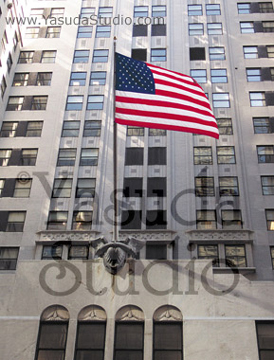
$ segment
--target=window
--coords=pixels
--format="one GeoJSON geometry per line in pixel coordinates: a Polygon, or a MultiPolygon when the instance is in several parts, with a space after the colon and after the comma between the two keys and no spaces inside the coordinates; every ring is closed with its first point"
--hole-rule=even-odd
{"type": "Polygon", "coordinates": [[[251,4],[249,3],[238,3],[237,5],[238,9],[238,13],[241,14],[249,14],[251,11],[251,4]]]}
{"type": "Polygon", "coordinates": [[[247,81],[250,82],[256,82],[261,81],[261,68],[247,68],[246,71],[247,81]]]}
{"type": "Polygon", "coordinates": [[[114,358],[114,360],[127,359],[134,359],[139,360],[143,359],[143,354],[144,332],[144,326],[143,321],[136,321],[136,318],[133,318],[133,321],[125,321],[117,322],[116,320],[115,333],[114,358]]]}
{"type": "Polygon", "coordinates": [[[152,26],[152,30],[151,35],[154,36],[166,36],[166,25],[164,24],[153,24],[152,26]]]}
{"type": "Polygon", "coordinates": [[[13,45],[14,52],[16,49],[19,41],[18,36],[16,31],[15,31],[13,39],[13,43],[14,47],[13,45]]]}
{"type": "Polygon", "coordinates": [[[3,76],[1,83],[1,96],[3,99],[7,86],[7,85],[5,77],[3,76]]]}
{"type": "Polygon", "coordinates": [[[249,92],[250,102],[250,106],[253,107],[259,107],[266,106],[265,97],[265,93],[263,92],[249,92]]]}
{"type": "MultiPolygon", "coordinates": [[[[105,313],[103,309],[97,306],[88,306],[81,311],[78,318],[77,333],[75,349],[75,359],[79,360],[82,359],[89,359],[100,360],[104,359],[105,338],[106,326],[106,317],[105,313]],[[92,317],[88,314],[93,314],[96,316],[92,317]]],[[[80,256],[76,252],[76,256],[80,256]]],[[[80,248],[79,246],[79,251],[81,251],[80,248]]]]}
{"type": "Polygon", "coordinates": [[[72,149],[68,148],[70,149],[61,149],[59,150],[59,154],[57,162],[57,166],[74,166],[76,157],[76,149],[72,149]]]}
{"type": "Polygon", "coordinates": [[[36,85],[41,86],[50,86],[51,84],[52,72],[41,72],[37,74],[37,76],[36,85]]]}
{"type": "Polygon", "coordinates": [[[216,214],[215,210],[197,210],[196,213],[196,226],[198,230],[203,230],[216,229],[217,227],[216,214]]]}
{"type": "Polygon", "coordinates": [[[261,360],[270,360],[273,358],[274,354],[274,322],[272,321],[267,321],[261,322],[263,321],[258,321],[256,322],[257,332],[257,336],[260,359],[261,360]]]}
{"type": "Polygon", "coordinates": [[[80,121],[64,121],[63,125],[62,136],[63,137],[77,137],[79,134],[80,125],[80,121]]]}
{"type": "Polygon", "coordinates": [[[92,224],[92,212],[90,211],[74,211],[73,216],[72,225],[72,229],[75,230],[91,230],[92,224]]]}
{"type": "Polygon", "coordinates": [[[102,95],[92,95],[88,96],[87,106],[87,110],[102,110],[103,108],[104,96],[102,95]]]}
{"type": "Polygon", "coordinates": [[[143,165],[144,149],[142,148],[126,148],[125,159],[125,165],[143,165]]]}
{"type": "Polygon", "coordinates": [[[42,255],[42,260],[52,260],[50,259],[60,260],[62,259],[63,247],[62,245],[45,245],[47,246],[43,246],[42,255]]]}
{"type": "Polygon", "coordinates": [[[220,4],[206,4],[206,14],[209,15],[221,15],[220,4]]]}
{"type": "Polygon", "coordinates": [[[0,166],[8,166],[9,161],[12,151],[11,149],[0,149],[0,166]]]}
{"type": "Polygon", "coordinates": [[[134,17],[148,17],[148,6],[135,6],[134,9],[134,17]]]}
{"type": "Polygon", "coordinates": [[[274,195],[274,176],[261,176],[262,190],[263,195],[274,195]]]}
{"type": "Polygon", "coordinates": [[[66,109],[67,111],[74,110],[82,110],[83,102],[83,98],[85,98],[81,95],[76,95],[74,96],[68,96],[67,98],[66,109]]]}
{"type": "Polygon", "coordinates": [[[141,61],[147,61],[147,49],[142,49],[138,48],[140,49],[132,49],[132,52],[131,57],[136,60],[141,61]]]}
{"type": "Polygon", "coordinates": [[[210,60],[225,60],[225,48],[223,47],[209,47],[209,56],[210,60]]]}
{"type": "Polygon", "coordinates": [[[38,38],[39,34],[39,32],[40,28],[38,27],[27,27],[25,33],[25,38],[28,39],[34,38],[38,38]]]}
{"type": "Polygon", "coordinates": [[[78,29],[77,38],[91,38],[92,36],[92,28],[93,30],[92,26],[79,26],[78,29]]]}
{"type": "Polygon", "coordinates": [[[198,83],[206,83],[207,81],[207,77],[206,70],[204,69],[191,69],[190,72],[190,76],[195,79],[198,83]]]}
{"type": "Polygon", "coordinates": [[[44,121],[30,121],[28,122],[27,123],[26,133],[25,136],[28,137],[40,137],[42,132],[43,122],[44,121]]]}
{"type": "Polygon", "coordinates": [[[46,359],[56,360],[60,360],[65,358],[66,341],[67,337],[69,316],[68,312],[65,308],[61,306],[56,305],[48,308],[42,314],[40,323],[39,332],[37,343],[36,354],[35,360],[46,359]]]}
{"type": "Polygon", "coordinates": [[[245,250],[245,246],[243,245],[226,245],[225,248],[225,256],[226,266],[233,267],[246,267],[247,265],[245,250]]]}
{"type": "Polygon", "coordinates": [[[124,178],[124,183],[123,196],[128,198],[129,197],[142,197],[143,193],[142,188],[143,190],[143,179],[141,178],[135,178],[131,177],[129,178],[124,178]]]}
{"type": "Polygon", "coordinates": [[[270,68],[270,71],[271,81],[274,81],[274,68],[270,68]]]}
{"type": "Polygon", "coordinates": [[[100,26],[98,25],[96,29],[96,38],[109,38],[111,34],[111,26],[100,26]]]}
{"type": "Polygon", "coordinates": [[[229,108],[230,106],[229,93],[214,93],[212,94],[213,102],[213,107],[216,108],[229,108]]]}
{"type": "Polygon", "coordinates": [[[194,47],[196,48],[192,47],[194,48],[190,48],[190,59],[191,61],[200,60],[204,60],[206,59],[205,54],[205,48],[203,47],[194,47]]]}
{"type": "Polygon", "coordinates": [[[202,6],[203,5],[194,4],[196,5],[188,5],[188,15],[191,16],[196,16],[203,15],[202,6]]]}
{"type": "Polygon", "coordinates": [[[263,28],[263,32],[274,32],[274,21],[263,21],[262,24],[263,28]]]}
{"type": "Polygon", "coordinates": [[[34,96],[32,97],[31,110],[46,110],[47,102],[48,97],[46,96],[34,96]]]}
{"type": "MultiPolygon", "coordinates": [[[[162,129],[159,129],[149,128],[149,136],[166,136],[166,130],[162,129]]],[[[142,128],[143,130],[145,129],[143,128],[142,128]]]]}
{"type": "Polygon", "coordinates": [[[165,17],[166,15],[166,6],[164,5],[154,5],[156,6],[152,6],[152,17],[165,17]]]}
{"type": "Polygon", "coordinates": [[[208,35],[221,35],[223,34],[222,23],[208,23],[207,26],[208,35]]]}
{"type": "Polygon", "coordinates": [[[141,211],[133,210],[123,210],[122,212],[121,229],[141,229],[142,217],[142,213],[141,211]]]}
{"type": "Polygon", "coordinates": [[[189,33],[190,36],[195,35],[203,35],[204,33],[204,29],[203,24],[195,23],[188,25],[189,33]]]}
{"type": "MultiPolygon", "coordinates": [[[[254,23],[255,22],[248,21],[250,22],[244,21],[246,22],[240,22],[240,29],[241,33],[245,34],[249,33],[253,33],[255,32],[254,23]]],[[[256,32],[258,32],[257,30],[256,32]]]]}
{"type": "Polygon", "coordinates": [[[89,20],[91,16],[95,14],[95,8],[93,7],[82,7],[81,9],[81,13],[80,15],[81,19],[84,18],[89,18],[89,20]]]}
{"type": "Polygon", "coordinates": [[[83,136],[86,137],[99,137],[101,134],[101,121],[99,120],[86,120],[84,126],[84,131],[83,136]]]}
{"type": "Polygon", "coordinates": [[[272,13],[273,11],[273,6],[272,2],[258,2],[259,8],[259,12],[262,13],[272,13]]]}
{"type": "Polygon", "coordinates": [[[147,242],[146,247],[146,259],[163,260],[167,259],[167,245],[165,244],[148,244],[147,242]]]}
{"type": "Polygon", "coordinates": [[[95,194],[96,179],[92,178],[79,178],[77,183],[76,192],[76,198],[94,198],[95,194]]]}
{"type": "Polygon", "coordinates": [[[0,270],[16,270],[17,262],[19,251],[19,247],[0,247],[0,270]]]}
{"type": "Polygon", "coordinates": [[[42,52],[41,63],[55,63],[56,55],[57,52],[53,50],[54,51],[44,51],[42,52]]]}
{"type": "Polygon", "coordinates": [[[55,27],[47,27],[46,36],[44,37],[49,38],[59,38],[60,36],[61,31],[61,27],[57,26],[53,26],[55,27]]]}
{"type": "Polygon", "coordinates": [[[20,211],[10,211],[8,214],[7,226],[6,227],[6,232],[23,232],[24,225],[26,214],[26,212],[20,211]]]}
{"type": "Polygon", "coordinates": [[[213,266],[219,266],[219,258],[218,249],[218,245],[198,245],[197,251],[198,253],[198,259],[211,259],[212,261],[213,266]]]}
{"type": "Polygon", "coordinates": [[[7,60],[7,62],[8,74],[10,72],[13,62],[11,54],[9,53],[7,60]]]}
{"type": "Polygon", "coordinates": [[[67,220],[68,216],[68,212],[66,211],[50,211],[48,220],[47,229],[50,230],[66,230],[67,220]]]}
{"type": "Polygon", "coordinates": [[[214,178],[212,177],[196,177],[195,180],[195,195],[200,197],[207,196],[213,196],[215,195],[214,188],[214,178]]]}
{"type": "Polygon", "coordinates": [[[166,197],[167,195],[167,179],[164,177],[148,177],[147,180],[147,197],[166,197]]]}
{"type": "Polygon", "coordinates": [[[144,136],[145,130],[144,132],[144,128],[135,126],[129,126],[128,124],[127,129],[127,136],[144,136]]]}
{"type": "Polygon", "coordinates": [[[211,82],[214,83],[227,83],[227,69],[211,69],[211,82]]]}
{"type": "Polygon", "coordinates": [[[253,119],[254,133],[257,134],[264,134],[273,133],[274,131],[274,118],[273,120],[268,117],[258,117],[254,118],[253,119]]]}
{"type": "Polygon", "coordinates": [[[2,194],[5,184],[5,179],[0,179],[0,196],[1,198],[2,194]]]}
{"type": "Polygon", "coordinates": [[[225,229],[241,229],[242,227],[242,222],[241,211],[239,210],[222,210],[221,212],[222,224],[222,228],[225,229]]]}
{"type": "Polygon", "coordinates": [[[31,17],[34,17],[39,19],[43,19],[44,11],[44,9],[42,8],[32,8],[30,12],[31,17]]]}
{"type": "Polygon", "coordinates": [[[38,151],[37,149],[22,149],[21,151],[21,155],[19,161],[19,165],[28,166],[35,166],[36,162],[37,155],[38,151]]]}
{"type": "Polygon", "coordinates": [[[33,59],[34,51],[21,51],[20,54],[18,61],[18,64],[31,64],[33,59]]]}
{"type": "Polygon", "coordinates": [[[258,57],[258,47],[256,46],[244,46],[243,48],[244,54],[244,58],[249,59],[259,58],[258,57]]]}
{"type": "Polygon", "coordinates": [[[29,73],[15,73],[14,76],[12,86],[27,86],[28,81],[29,77],[29,73]]]}
{"type": "Polygon", "coordinates": [[[15,184],[14,190],[13,197],[20,198],[26,198],[30,196],[30,192],[32,183],[32,179],[29,179],[26,178],[22,179],[16,179],[15,184]]]}
{"type": "Polygon", "coordinates": [[[111,7],[99,7],[99,11],[98,16],[101,17],[107,18],[111,18],[113,13],[113,8],[111,7]]]}
{"type": "Polygon", "coordinates": [[[167,227],[167,215],[165,210],[148,210],[146,214],[146,228],[149,229],[166,229],[167,227]]]}
{"type": "Polygon", "coordinates": [[[61,179],[55,179],[54,182],[53,189],[52,198],[69,198],[71,197],[72,183],[72,179],[63,178],[61,179]]]}
{"type": "Polygon", "coordinates": [[[166,57],[166,49],[151,49],[151,61],[154,62],[163,62],[167,60],[166,57]]]}
{"type": "Polygon", "coordinates": [[[93,55],[93,63],[108,62],[108,58],[109,50],[94,50],[93,55]]]}
{"type": "Polygon", "coordinates": [[[272,231],[274,231],[274,209],[266,209],[265,211],[267,227],[267,230],[272,231]]]}
{"type": "Polygon", "coordinates": [[[238,178],[236,177],[219,177],[219,190],[220,196],[238,196],[239,194],[238,182],[238,178]]]}
{"type": "Polygon", "coordinates": [[[271,253],[272,267],[274,270],[274,247],[271,247],[270,249],[271,253]]]}
{"type": "Polygon", "coordinates": [[[96,166],[98,165],[98,161],[99,149],[85,148],[86,149],[82,149],[81,154],[80,162],[80,166],[96,166]]]}
{"type": "Polygon", "coordinates": [[[90,79],[90,84],[88,85],[92,86],[105,85],[106,81],[106,72],[104,71],[100,71],[102,72],[91,72],[90,79]]]}
{"type": "Polygon", "coordinates": [[[24,101],[24,97],[16,96],[11,96],[13,97],[9,97],[9,100],[7,106],[6,111],[21,111],[23,106],[24,101]]]}
{"type": "Polygon", "coordinates": [[[89,59],[89,52],[91,51],[87,50],[77,50],[74,52],[74,56],[73,63],[87,63],[89,59]]]}
{"type": "Polygon", "coordinates": [[[266,46],[266,47],[268,58],[273,58],[274,56],[274,46],[266,46]]]}
{"type": "Polygon", "coordinates": [[[87,73],[85,72],[73,72],[71,73],[70,82],[70,86],[84,86],[86,81],[86,77],[87,73]]]}
{"type": "Polygon", "coordinates": [[[166,148],[164,147],[149,147],[148,150],[148,165],[166,165],[166,148]]]}
{"type": "Polygon", "coordinates": [[[217,160],[218,164],[235,164],[236,161],[235,156],[235,151],[234,146],[218,146],[217,149],[217,160]]]}
{"type": "Polygon", "coordinates": [[[213,163],[212,152],[212,148],[210,147],[194,147],[194,165],[212,165],[213,163]]]}
{"type": "Polygon", "coordinates": [[[267,145],[265,146],[257,146],[258,162],[261,163],[274,163],[274,146],[272,145],[267,145]]]}
{"type": "Polygon", "coordinates": [[[69,247],[68,259],[71,260],[87,260],[89,255],[89,247],[85,245],[73,245],[69,247]]]}
{"type": "Polygon", "coordinates": [[[0,136],[3,137],[14,137],[16,133],[16,130],[18,126],[18,122],[10,122],[12,121],[5,122],[5,120],[2,124],[2,126],[0,136]]]}
{"type": "Polygon", "coordinates": [[[63,8],[52,8],[50,13],[50,17],[62,17],[64,14],[65,9],[63,8]]]}

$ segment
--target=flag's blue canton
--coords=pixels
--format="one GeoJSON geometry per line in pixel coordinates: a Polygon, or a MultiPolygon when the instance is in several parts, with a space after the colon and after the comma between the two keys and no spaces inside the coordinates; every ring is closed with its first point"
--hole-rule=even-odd
{"type": "Polygon", "coordinates": [[[142,93],[155,94],[155,85],[152,72],[145,63],[130,58],[117,53],[116,56],[116,90],[122,91],[142,93]]]}

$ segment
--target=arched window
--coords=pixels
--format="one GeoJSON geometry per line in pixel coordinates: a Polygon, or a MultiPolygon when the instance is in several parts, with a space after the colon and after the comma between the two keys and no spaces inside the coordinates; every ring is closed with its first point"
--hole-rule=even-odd
{"type": "Polygon", "coordinates": [[[65,354],[67,335],[69,317],[69,313],[65,307],[58,305],[53,305],[44,310],[41,316],[38,339],[37,344],[36,355],[35,360],[65,360],[65,354]]]}
{"type": "Polygon", "coordinates": [[[86,307],[79,312],[78,321],[77,332],[75,352],[75,360],[103,360],[104,358],[105,339],[106,325],[106,315],[105,310],[98,306],[92,305],[86,307]]]}
{"type": "Polygon", "coordinates": [[[154,322],[153,355],[153,360],[183,360],[183,348],[182,325],[182,314],[176,307],[165,305],[156,310],[153,318],[154,322]]]}
{"type": "Polygon", "coordinates": [[[135,306],[125,306],[117,312],[116,318],[115,331],[114,359],[115,360],[127,360],[131,359],[138,360],[143,360],[144,329],[144,316],[143,311],[139,308],[135,306]]]}

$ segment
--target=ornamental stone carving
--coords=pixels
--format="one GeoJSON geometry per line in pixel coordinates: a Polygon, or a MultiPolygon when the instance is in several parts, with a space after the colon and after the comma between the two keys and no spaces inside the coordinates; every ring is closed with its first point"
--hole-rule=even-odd
{"type": "Polygon", "coordinates": [[[186,232],[186,234],[191,242],[192,241],[212,240],[215,241],[229,241],[233,240],[238,241],[238,240],[243,241],[252,241],[252,236],[253,232],[249,230],[191,230],[186,232]]]}

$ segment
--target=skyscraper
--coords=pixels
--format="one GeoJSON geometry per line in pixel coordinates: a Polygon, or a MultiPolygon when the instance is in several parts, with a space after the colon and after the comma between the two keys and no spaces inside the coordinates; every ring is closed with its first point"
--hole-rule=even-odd
{"type": "Polygon", "coordinates": [[[0,339],[1,359],[39,360],[136,359],[174,360],[221,359],[269,360],[274,358],[274,308],[273,304],[274,232],[274,147],[273,142],[274,120],[274,42],[273,38],[274,24],[273,2],[206,0],[187,1],[145,0],[114,1],[106,0],[48,0],[26,1],[1,1],[1,56],[0,79],[1,83],[0,182],[0,284],[1,288],[0,339]],[[117,37],[117,51],[132,58],[192,76],[203,88],[211,103],[220,131],[220,139],[180,132],[117,125],[118,191],[114,194],[113,173],[113,107],[114,37],[117,37]],[[114,252],[121,264],[121,269],[114,275],[107,266],[115,261],[111,253],[102,250],[113,238],[114,195],[119,200],[119,251],[114,252]]]}

